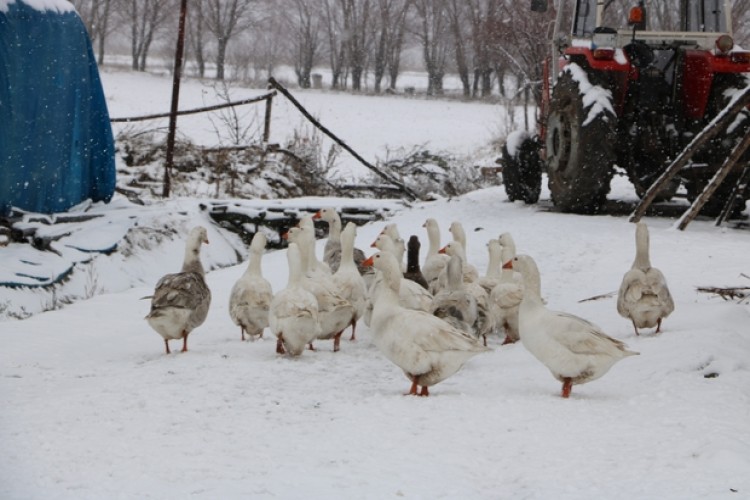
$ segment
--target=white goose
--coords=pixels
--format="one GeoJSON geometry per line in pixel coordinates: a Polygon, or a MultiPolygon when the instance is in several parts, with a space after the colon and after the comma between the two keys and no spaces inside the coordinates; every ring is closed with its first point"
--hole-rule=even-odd
{"type": "Polygon", "coordinates": [[[459,256],[454,255],[450,259],[446,268],[448,280],[447,287],[434,296],[430,312],[435,316],[444,320],[456,328],[473,335],[473,326],[477,320],[477,302],[474,296],[464,288],[462,272],[462,262],[459,256]]]}
{"type": "MultiPolygon", "coordinates": [[[[391,238],[393,245],[393,253],[400,265],[403,274],[406,270],[406,265],[404,261],[404,256],[406,252],[406,245],[404,241],[401,237],[396,223],[388,223],[383,229],[379,235],[386,235],[391,238]]],[[[375,247],[375,242],[370,246],[375,247]]]]}
{"type": "MultiPolygon", "coordinates": [[[[541,299],[532,286],[525,286],[523,299],[519,308],[519,328],[520,338],[525,348],[548,368],[556,379],[563,383],[561,397],[568,398],[574,384],[581,384],[595,380],[602,376],[619,360],[639,353],[628,350],[624,343],[605,334],[600,328],[586,320],[570,314],[548,310],[542,303],[541,299]]],[[[513,258],[512,267],[522,273],[524,280],[531,275],[530,256],[520,255],[513,258]]]]}
{"type": "Polygon", "coordinates": [[[412,383],[408,394],[415,395],[428,396],[430,387],[444,380],[458,371],[468,359],[489,349],[480,345],[469,336],[440,319],[426,312],[404,309],[399,302],[399,286],[403,283],[398,263],[393,255],[381,252],[370,257],[364,262],[381,271],[385,284],[379,288],[374,308],[371,327],[375,344],[388,359],[402,369],[412,383]]]}
{"type": "Polygon", "coordinates": [[[350,340],[355,340],[357,322],[364,314],[367,304],[367,294],[365,282],[356,265],[354,259],[354,243],[356,236],[356,226],[353,222],[349,222],[344,230],[341,234],[341,262],[333,276],[333,280],[338,290],[346,300],[350,302],[354,309],[354,316],[352,322],[352,334],[350,340]]]}
{"type": "Polygon", "coordinates": [[[332,274],[331,269],[328,264],[319,260],[316,253],[316,231],[315,229],[313,215],[305,215],[299,221],[298,226],[307,230],[306,234],[310,235],[311,240],[309,245],[300,245],[300,251],[307,251],[307,256],[302,256],[306,259],[307,265],[307,269],[303,272],[308,273],[313,273],[322,276],[331,276],[332,274]]]}
{"type": "Polygon", "coordinates": [[[314,295],[303,287],[303,280],[301,254],[298,246],[294,243],[290,243],[287,250],[287,257],[289,269],[288,286],[274,296],[271,302],[268,315],[270,329],[277,338],[276,352],[284,355],[287,351],[293,356],[299,356],[304,350],[305,346],[315,340],[320,333],[320,328],[318,316],[318,302],[314,295]]]}
{"type": "MultiPolygon", "coordinates": [[[[466,234],[462,224],[457,221],[453,221],[449,227],[449,231],[452,236],[454,241],[458,241],[463,246],[464,252],[468,254],[468,247],[466,234]]],[[[468,263],[468,260],[465,260],[465,263],[468,263]]]]}
{"type": "MultiPolygon", "coordinates": [[[[298,244],[301,256],[300,262],[303,275],[302,286],[313,294],[318,302],[318,317],[321,330],[316,338],[324,340],[334,339],[333,351],[337,352],[340,348],[340,338],[344,330],[351,324],[354,317],[354,307],[338,291],[331,275],[319,270],[315,271],[310,271],[310,249],[315,243],[314,235],[309,228],[302,227],[290,228],[287,234],[288,241],[298,244]]],[[[314,349],[311,342],[309,348],[314,349]]]]}
{"type": "Polygon", "coordinates": [[[519,340],[519,325],[518,321],[519,307],[524,295],[524,286],[530,286],[536,295],[541,296],[541,284],[539,272],[535,262],[530,258],[526,261],[528,268],[528,278],[517,281],[517,277],[522,275],[512,269],[512,261],[515,253],[511,247],[503,247],[501,253],[503,264],[500,281],[490,294],[491,309],[495,317],[497,326],[502,327],[505,333],[505,338],[503,345],[514,343],[519,340]]]}
{"type": "MultiPolygon", "coordinates": [[[[473,325],[473,333],[478,337],[482,337],[485,345],[487,345],[487,336],[495,332],[496,322],[490,306],[489,297],[486,291],[478,282],[476,268],[465,261],[465,253],[460,242],[454,240],[440,250],[451,257],[457,256],[461,259],[462,265],[462,273],[465,289],[474,296],[477,304],[477,318],[473,325]]],[[[448,277],[441,272],[438,282],[441,282],[448,277]]]]}
{"type": "MultiPolygon", "coordinates": [[[[341,261],[342,245],[341,241],[342,221],[337,211],[334,208],[328,207],[320,210],[313,215],[313,219],[319,219],[328,223],[329,227],[328,237],[324,249],[324,255],[323,260],[329,267],[334,274],[338,269],[341,261]]],[[[365,260],[366,256],[362,250],[358,248],[353,248],[353,258],[358,268],[360,273],[367,272],[372,272],[372,268],[360,268],[361,262],[365,260]]]]}
{"type": "MultiPolygon", "coordinates": [[[[416,282],[404,278],[402,273],[402,281],[399,287],[399,292],[400,302],[402,306],[408,309],[418,310],[428,312],[431,310],[433,295],[416,282]]],[[[397,251],[394,247],[393,240],[387,234],[381,233],[376,239],[373,246],[382,252],[392,254],[398,263],[397,251]]],[[[369,294],[372,301],[377,294],[377,290],[383,283],[383,276],[379,276],[375,278],[369,294]]]]}
{"type": "Polygon", "coordinates": [[[234,323],[241,328],[241,339],[245,341],[245,332],[252,339],[263,337],[263,331],[269,324],[268,313],[273,294],[271,285],[262,275],[261,261],[266,246],[267,240],[263,233],[257,232],[254,236],[250,246],[250,253],[247,267],[244,273],[235,283],[230,293],[229,308],[229,314],[234,323]]]}
{"type": "MultiPolygon", "coordinates": [[[[438,252],[449,256],[456,255],[462,258],[463,266],[463,281],[468,284],[477,282],[479,278],[478,271],[472,264],[468,263],[463,245],[458,241],[452,240],[438,252]]],[[[434,292],[446,286],[447,282],[447,276],[444,268],[438,278],[434,292]]]]}
{"type": "MultiPolygon", "coordinates": [[[[503,265],[514,258],[517,252],[516,245],[512,236],[509,232],[504,232],[499,236],[498,240],[503,249],[507,249],[508,253],[508,259],[503,258],[503,265]]],[[[513,272],[514,281],[520,284],[523,284],[523,279],[520,273],[516,271],[513,272]]]]}
{"type": "Polygon", "coordinates": [[[431,289],[433,286],[433,282],[438,279],[439,274],[445,267],[449,259],[448,255],[440,254],[439,252],[441,248],[440,235],[440,230],[437,221],[433,218],[428,218],[423,225],[427,232],[429,245],[425,261],[422,267],[422,273],[431,289]]]}
{"type": "Polygon", "coordinates": [[[656,326],[656,333],[660,332],[661,323],[674,309],[674,304],[664,276],[661,271],[651,265],[649,255],[649,235],[648,228],[645,223],[639,222],[636,226],[636,256],[631,268],[624,276],[618,293],[617,310],[620,315],[632,321],[636,335],[639,335],[638,328],[652,328],[656,326]]]}
{"type": "Polygon", "coordinates": [[[486,269],[485,276],[479,278],[478,282],[485,290],[489,295],[495,286],[500,283],[502,271],[502,251],[503,247],[497,239],[492,239],[488,241],[487,245],[489,257],[488,264],[486,269]]]}
{"type": "Polygon", "coordinates": [[[157,283],[152,299],[150,312],[145,318],[151,327],[164,338],[166,354],[170,353],[168,341],[172,339],[183,339],[182,353],[187,351],[187,338],[191,331],[202,324],[206,319],[211,299],[211,293],[205,281],[205,272],[200,260],[200,249],[202,243],[208,244],[207,230],[203,227],[197,226],[191,230],[187,238],[185,256],[181,272],[163,276],[157,283]]]}

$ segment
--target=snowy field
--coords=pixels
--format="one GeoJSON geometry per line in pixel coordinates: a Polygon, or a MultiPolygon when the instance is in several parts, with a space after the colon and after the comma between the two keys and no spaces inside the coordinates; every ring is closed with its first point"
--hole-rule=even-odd
{"type": "MultiPolygon", "coordinates": [[[[593,321],[641,355],[623,360],[601,379],[574,389],[570,400],[559,398],[560,384],[519,344],[500,346],[500,336],[490,338],[491,351],[471,359],[458,374],[432,388],[430,398],[403,397],[410,381],[373,346],[368,328],[361,325],[356,342],[343,341],[341,351],[333,354],[330,342],[316,342],[318,350],[294,359],[277,356],[270,332],[260,341],[243,343],[227,312],[228,294],[247,264],[221,267],[246,254],[237,238],[213,225],[194,199],[173,200],[138,209],[120,198],[100,210],[139,210],[141,231],[132,233],[128,254],[95,255],[88,280],[79,278],[76,286],[93,289],[92,297],[21,321],[0,321],[0,499],[200,498],[525,499],[734,499],[750,497],[750,305],[696,292],[696,286],[748,286],[750,231],[714,227],[712,221],[696,220],[683,232],[673,229],[674,218],[649,218],[652,263],[665,273],[677,306],[659,334],[634,335],[631,323],[617,315],[614,298],[578,301],[617,290],[634,257],[634,226],[620,216],[574,216],[509,202],[500,186],[452,199],[421,203],[400,210],[388,221],[397,223],[402,236],[419,235],[426,252],[425,218],[438,219],[446,243],[450,221],[462,221],[468,234],[468,259],[483,274],[487,264],[486,241],[510,230],[520,251],[535,257],[541,271],[542,293],[551,308],[576,314],[593,321]],[[210,242],[201,254],[213,298],[207,321],[190,335],[190,352],[165,355],[162,339],[144,320],[154,285],[161,275],[179,270],[187,230],[196,223],[208,226],[210,242]],[[160,227],[175,227],[177,236],[154,239],[160,227]]],[[[486,146],[496,106],[334,95],[305,93],[325,121],[337,122],[350,141],[375,156],[394,145],[417,144],[432,136],[436,145],[466,150],[486,146]]],[[[168,81],[142,75],[104,73],[106,91],[114,117],[162,110],[168,81]]],[[[276,292],[287,284],[286,252],[274,251],[265,254],[262,269],[276,292]]],[[[356,245],[366,251],[385,223],[373,223],[360,227],[356,245]]],[[[611,197],[632,202],[632,188],[616,176],[611,197]]],[[[0,302],[15,300],[14,291],[2,289],[0,302]]]]}
{"type": "MultiPolygon", "coordinates": [[[[502,137],[513,129],[512,122],[523,119],[521,109],[509,117],[504,108],[495,104],[398,96],[358,95],[342,92],[290,89],[296,99],[325,126],[371,163],[388,158],[389,152],[402,148],[408,151],[419,145],[434,152],[447,152],[461,156],[475,156],[486,154],[491,142],[502,137]]],[[[106,69],[101,73],[111,117],[123,118],[169,111],[172,82],[171,77],[125,72],[115,69],[106,69]]],[[[273,100],[270,141],[284,145],[296,133],[302,136],[321,136],[327,149],[332,142],[314,129],[296,108],[279,93],[273,100]]],[[[181,116],[178,120],[178,134],[204,146],[227,145],[227,133],[218,112],[212,112],[210,117],[219,129],[219,134],[205,114],[181,116]]],[[[180,109],[192,109],[224,102],[216,93],[225,91],[214,81],[183,80],[180,92],[180,109]]],[[[265,104],[261,103],[235,108],[245,124],[262,136],[265,104]]],[[[233,101],[267,94],[267,89],[250,89],[229,83],[227,89],[233,101]]],[[[359,176],[369,171],[347,154],[343,154],[339,171],[343,175],[359,176]]],[[[115,134],[126,128],[167,128],[167,118],[135,124],[113,123],[115,134]]]]}

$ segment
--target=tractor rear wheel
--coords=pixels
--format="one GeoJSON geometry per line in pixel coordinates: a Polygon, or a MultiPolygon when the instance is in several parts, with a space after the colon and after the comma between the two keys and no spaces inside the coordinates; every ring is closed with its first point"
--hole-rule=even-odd
{"type": "Polygon", "coordinates": [[[610,186],[615,158],[614,146],[616,141],[615,125],[616,117],[609,111],[602,108],[594,116],[590,116],[592,104],[584,105],[581,87],[569,71],[564,71],[555,86],[550,105],[550,111],[547,124],[546,145],[549,185],[553,203],[563,211],[588,214],[598,212],[605,205],[610,186]]]}
{"type": "Polygon", "coordinates": [[[533,204],[537,202],[541,193],[542,163],[539,154],[540,145],[538,137],[530,137],[526,136],[513,151],[509,151],[507,142],[502,146],[503,182],[507,196],[510,201],[520,200],[527,204],[533,204]]]}

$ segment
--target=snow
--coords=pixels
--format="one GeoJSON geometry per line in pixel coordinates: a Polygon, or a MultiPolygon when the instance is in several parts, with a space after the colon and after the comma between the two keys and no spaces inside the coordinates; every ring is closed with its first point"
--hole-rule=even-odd
{"type": "Polygon", "coordinates": [[[520,148],[525,140],[531,137],[531,133],[527,131],[523,130],[516,130],[509,134],[506,140],[506,147],[508,154],[512,157],[516,157],[518,153],[520,148]]]}
{"type": "Polygon", "coordinates": [[[616,115],[611,103],[612,97],[611,91],[604,88],[598,85],[591,85],[585,72],[579,65],[570,62],[563,70],[563,72],[568,72],[579,85],[579,90],[582,96],[583,108],[589,110],[586,118],[583,124],[584,127],[590,123],[600,115],[609,112],[612,116],[616,115]]]}
{"type": "MultiPolygon", "coordinates": [[[[138,222],[127,231],[127,252],[91,253],[90,298],[19,320],[0,321],[0,499],[214,498],[443,498],[616,499],[747,498],[750,488],[750,305],[696,292],[696,286],[746,285],[749,231],[714,227],[712,221],[697,219],[682,233],[669,218],[645,218],[651,230],[651,261],[665,273],[677,306],[660,333],[635,336],[631,324],[616,314],[615,298],[578,302],[617,289],[634,256],[634,226],[623,216],[577,216],[509,202],[500,186],[460,196],[401,208],[389,220],[360,226],[356,246],[367,249],[386,222],[397,223],[402,236],[419,235],[426,252],[427,240],[422,224],[430,216],[439,221],[444,243],[451,220],[463,221],[468,237],[467,259],[483,273],[488,260],[486,241],[510,230],[520,251],[534,256],[539,266],[548,307],[584,316],[641,354],[622,361],[600,380],[574,388],[570,400],[559,398],[560,384],[519,344],[500,346],[500,337],[490,338],[491,352],[472,358],[459,373],[431,389],[430,398],[403,397],[409,380],[373,346],[368,328],[361,324],[356,342],[345,340],[337,354],[326,341],[296,359],[278,356],[269,333],[260,341],[243,343],[227,312],[229,291],[247,264],[230,265],[244,249],[236,237],[212,224],[194,199],[176,199],[137,208],[118,197],[111,205],[90,207],[108,213],[112,229],[85,228],[72,235],[79,245],[106,246],[132,214],[138,222]],[[159,276],[180,269],[186,232],[196,223],[208,226],[210,243],[201,252],[213,298],[207,322],[190,335],[190,352],[165,355],[161,338],[146,323],[150,295],[159,276]]],[[[263,258],[263,272],[276,292],[286,286],[286,252],[269,250],[263,258]]],[[[475,127],[447,113],[432,116],[436,131],[453,126],[455,143],[476,144],[475,127]]],[[[330,111],[353,137],[389,122],[364,128],[351,114],[353,98],[337,109],[332,95],[330,111]]],[[[631,185],[616,176],[610,196],[631,203],[636,199],[631,185]]],[[[0,304],[15,297],[12,290],[0,288],[0,304]]],[[[407,100],[378,101],[394,110],[407,100]]],[[[144,82],[139,94],[146,97],[152,86],[144,82]]],[[[315,200],[341,206],[342,200],[315,200]]],[[[381,200],[354,200],[365,205],[381,200]]],[[[414,142],[423,132],[413,129],[414,142]]]]}
{"type": "MultiPolygon", "coordinates": [[[[458,155],[474,154],[488,145],[510,120],[504,107],[488,103],[372,95],[356,95],[331,91],[290,89],[296,99],[325,126],[370,162],[388,159],[389,151],[420,146],[433,151],[450,151],[458,155]]],[[[168,111],[171,93],[171,78],[118,72],[104,69],[102,79],[111,117],[127,117],[168,111]]],[[[314,133],[312,127],[295,107],[279,94],[273,101],[270,142],[284,143],[296,133],[307,138],[314,133]]],[[[191,109],[223,102],[218,98],[212,81],[183,80],[180,92],[180,109],[191,109]]],[[[222,142],[204,115],[186,115],[178,118],[178,132],[198,144],[212,146],[222,142]]],[[[370,171],[345,153],[340,170],[341,175],[360,177],[370,171]]],[[[238,107],[238,113],[246,115],[246,120],[254,120],[262,131],[265,104],[238,107]]],[[[232,100],[240,100],[265,94],[267,89],[249,89],[230,84],[229,90],[232,100]]],[[[114,134],[126,128],[166,126],[167,118],[140,125],[113,123],[114,134]]],[[[323,150],[327,151],[331,142],[326,137],[323,150]]],[[[212,112],[215,122],[221,123],[216,114],[212,112]]]]}
{"type": "MultiPolygon", "coordinates": [[[[72,3],[65,0],[17,0],[19,1],[39,11],[55,11],[61,13],[76,11],[72,3]]],[[[0,12],[9,12],[9,5],[16,3],[16,0],[0,0],[0,12]]]]}

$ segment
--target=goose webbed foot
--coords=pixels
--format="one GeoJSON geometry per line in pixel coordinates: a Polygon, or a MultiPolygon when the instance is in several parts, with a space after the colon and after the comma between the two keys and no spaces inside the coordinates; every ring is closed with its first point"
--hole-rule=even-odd
{"type": "Polygon", "coordinates": [[[564,398],[569,398],[570,395],[572,390],[572,379],[570,378],[564,378],[563,381],[562,392],[561,396],[564,398]]]}

